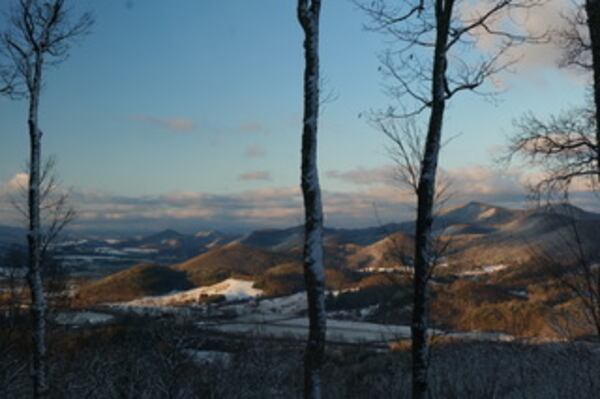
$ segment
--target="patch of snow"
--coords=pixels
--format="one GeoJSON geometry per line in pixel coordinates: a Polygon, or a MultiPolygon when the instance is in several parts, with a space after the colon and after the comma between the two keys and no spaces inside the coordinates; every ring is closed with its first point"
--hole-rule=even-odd
{"type": "MultiPolygon", "coordinates": [[[[410,326],[396,325],[387,325],[345,320],[327,319],[327,340],[331,342],[360,343],[384,343],[397,340],[410,338],[411,334],[410,326]]],[[[305,339],[308,332],[308,318],[285,318],[276,320],[270,320],[264,323],[247,321],[208,325],[204,324],[198,326],[205,329],[238,334],[252,334],[267,337],[305,339]]],[[[443,332],[436,330],[429,330],[429,334],[440,334],[443,332]]]]}
{"type": "Polygon", "coordinates": [[[466,271],[459,274],[462,276],[470,277],[490,274],[498,272],[508,268],[508,265],[502,264],[499,264],[495,265],[490,265],[484,266],[478,269],[466,271]]]}
{"type": "Polygon", "coordinates": [[[514,296],[519,297],[524,299],[528,299],[528,292],[525,290],[512,290],[508,293],[514,296]]]}
{"type": "Polygon", "coordinates": [[[262,295],[263,291],[253,287],[254,281],[241,280],[230,278],[214,285],[202,287],[177,293],[158,296],[140,298],[126,303],[123,305],[130,306],[151,307],[174,306],[199,302],[200,299],[210,296],[223,295],[227,301],[241,300],[254,298],[262,295]]]}
{"type": "Polygon", "coordinates": [[[10,267],[0,267],[0,276],[10,278],[11,276],[15,278],[22,278],[26,276],[27,274],[27,267],[18,268],[10,267]]]}
{"type": "Polygon", "coordinates": [[[95,248],[94,251],[96,253],[109,255],[118,256],[123,256],[127,255],[127,253],[123,251],[108,247],[98,247],[100,248],[95,248]]]}
{"type": "Polygon", "coordinates": [[[195,237],[202,238],[210,236],[214,234],[214,232],[209,230],[210,231],[201,231],[196,233],[195,236],[195,237]]]}
{"type": "Polygon", "coordinates": [[[365,318],[372,315],[374,313],[379,309],[379,304],[376,304],[363,308],[360,309],[360,316],[363,318],[365,318]]]}
{"type": "Polygon", "coordinates": [[[352,287],[350,288],[341,290],[337,290],[327,291],[326,295],[331,295],[335,298],[344,293],[351,293],[358,292],[360,291],[360,287],[352,287]]]}
{"type": "Polygon", "coordinates": [[[443,335],[446,337],[454,338],[463,340],[474,341],[483,341],[506,342],[510,342],[515,340],[514,336],[508,334],[496,332],[486,332],[473,331],[469,332],[452,332],[443,335]]]}
{"type": "Polygon", "coordinates": [[[217,238],[208,244],[204,246],[207,248],[212,248],[219,244],[221,241],[221,239],[217,238]]]}
{"type": "Polygon", "coordinates": [[[256,310],[261,313],[291,314],[295,314],[307,309],[307,299],[306,292],[300,292],[292,295],[263,300],[258,303],[256,310]]]}
{"type": "Polygon", "coordinates": [[[133,254],[154,254],[159,253],[157,249],[148,248],[144,248],[128,247],[129,248],[124,248],[123,251],[133,254]]]}
{"type": "Polygon", "coordinates": [[[78,326],[87,325],[102,324],[107,323],[113,320],[114,316],[110,314],[86,311],[80,312],[62,312],[57,314],[54,319],[57,324],[63,325],[78,326]]]}
{"type": "Polygon", "coordinates": [[[55,258],[65,261],[75,261],[80,262],[91,263],[98,260],[114,260],[115,258],[114,256],[106,255],[59,255],[55,258]]]}
{"type": "Polygon", "coordinates": [[[497,213],[497,209],[495,208],[490,208],[485,211],[479,214],[478,218],[479,220],[491,218],[493,216],[497,213]]]}
{"type": "Polygon", "coordinates": [[[55,247],[59,247],[74,246],[86,244],[89,241],[86,239],[81,239],[77,240],[65,241],[54,244],[55,247]]]}
{"type": "Polygon", "coordinates": [[[367,267],[362,269],[359,271],[366,273],[393,273],[406,271],[408,269],[405,267],[367,267]]]}
{"type": "Polygon", "coordinates": [[[182,352],[187,356],[197,365],[202,366],[218,364],[226,366],[230,365],[233,357],[231,353],[227,352],[204,350],[186,349],[182,352]]]}

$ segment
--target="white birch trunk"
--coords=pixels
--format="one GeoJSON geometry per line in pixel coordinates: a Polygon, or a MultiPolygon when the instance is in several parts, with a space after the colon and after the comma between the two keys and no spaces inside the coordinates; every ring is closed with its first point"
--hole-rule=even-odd
{"type": "Polygon", "coordinates": [[[303,120],[301,180],[305,211],[305,239],[303,256],[304,272],[308,303],[309,333],[304,362],[304,398],[321,399],[321,372],[325,343],[326,324],[325,301],[325,279],[322,242],[323,234],[323,214],[317,166],[317,127],[319,107],[319,61],[318,56],[320,0],[306,0],[298,0],[298,18],[305,35],[304,45],[305,55],[304,92],[304,116],[303,120]]]}
{"type": "Polygon", "coordinates": [[[48,392],[48,384],[46,372],[46,338],[45,325],[46,303],[43,288],[41,269],[41,243],[40,200],[41,140],[42,134],[38,124],[38,108],[41,89],[42,67],[42,57],[39,53],[36,57],[32,79],[28,82],[29,90],[29,117],[28,122],[30,141],[30,162],[28,196],[29,225],[28,234],[28,282],[31,294],[31,313],[33,326],[32,331],[34,349],[33,354],[33,371],[32,376],[34,388],[34,398],[44,398],[48,392]]]}
{"type": "Polygon", "coordinates": [[[432,102],[429,122],[417,193],[418,198],[417,217],[415,238],[415,270],[413,284],[414,294],[411,332],[412,338],[412,399],[427,399],[428,383],[428,367],[429,349],[427,339],[427,331],[429,322],[428,313],[428,283],[433,255],[432,240],[432,229],[437,168],[440,148],[445,105],[445,95],[444,88],[446,68],[446,47],[448,39],[448,34],[452,13],[453,1],[436,0],[436,42],[434,52],[432,84],[432,102]]]}

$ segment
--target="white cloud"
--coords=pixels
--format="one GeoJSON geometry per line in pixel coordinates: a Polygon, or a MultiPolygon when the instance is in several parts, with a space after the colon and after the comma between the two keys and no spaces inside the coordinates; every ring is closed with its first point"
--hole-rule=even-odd
{"type": "Polygon", "coordinates": [[[130,115],[130,120],[156,126],[163,128],[172,132],[185,132],[193,130],[197,127],[196,123],[192,120],[187,118],[177,117],[169,117],[165,118],[148,115],[130,115]]]}
{"type": "MultiPolygon", "coordinates": [[[[193,229],[198,228],[211,228],[235,230],[268,227],[284,227],[303,223],[302,195],[299,186],[284,187],[268,187],[227,194],[183,191],[143,196],[125,196],[95,191],[73,191],[72,202],[78,212],[75,227],[117,230],[156,229],[169,227],[193,229]]],[[[402,221],[414,218],[415,197],[409,190],[401,189],[387,177],[390,166],[382,166],[370,169],[361,168],[330,174],[330,178],[343,180],[354,185],[345,191],[330,190],[328,184],[323,185],[323,203],[327,225],[345,227],[376,225],[392,221],[402,221]],[[365,176],[377,183],[365,184],[365,176]]],[[[440,178],[451,181],[453,194],[452,204],[459,204],[474,200],[513,207],[517,204],[522,204],[526,194],[524,183],[535,176],[528,171],[508,170],[501,171],[483,166],[474,166],[440,171],[440,178]]],[[[17,175],[0,186],[5,193],[8,187],[13,189],[26,180],[26,175],[17,175]]],[[[4,202],[0,204],[0,224],[6,223],[13,209],[4,202]]]]}
{"type": "MultiPolygon", "coordinates": [[[[488,23],[488,27],[495,30],[503,30],[539,38],[546,34],[546,38],[534,44],[526,44],[514,47],[504,54],[504,60],[513,60],[518,62],[510,68],[519,72],[519,77],[527,79],[538,84],[545,84],[544,79],[539,73],[540,69],[556,69],[564,53],[559,43],[558,33],[565,30],[570,26],[566,16],[572,15],[575,9],[575,3],[570,0],[547,0],[543,5],[530,8],[521,8],[513,9],[509,12],[500,13],[498,17],[488,23]]],[[[496,51],[503,39],[501,36],[493,36],[482,28],[474,33],[477,41],[475,46],[484,52],[492,54],[496,51]]],[[[460,15],[465,21],[481,15],[492,6],[490,2],[470,0],[464,2],[460,15]]],[[[583,82],[580,71],[569,68],[562,70],[578,82],[583,82]]],[[[494,83],[504,89],[505,83],[502,78],[497,76],[494,83]]]]}
{"type": "Polygon", "coordinates": [[[267,153],[265,149],[262,146],[255,144],[251,145],[249,145],[244,151],[244,155],[246,158],[253,159],[262,158],[266,157],[267,153]]]}
{"type": "Polygon", "coordinates": [[[325,177],[355,184],[370,185],[386,183],[389,183],[393,181],[394,167],[390,165],[391,166],[385,166],[373,168],[367,168],[361,167],[354,169],[345,171],[335,170],[329,170],[325,172],[325,177]]]}
{"type": "Polygon", "coordinates": [[[0,193],[4,192],[6,193],[15,192],[23,188],[27,187],[29,180],[29,174],[22,172],[16,174],[7,182],[1,185],[0,186],[0,193]]]}
{"type": "Polygon", "coordinates": [[[240,173],[242,174],[238,175],[238,180],[245,181],[269,181],[271,180],[271,176],[269,172],[267,171],[251,171],[253,172],[240,173]]]}

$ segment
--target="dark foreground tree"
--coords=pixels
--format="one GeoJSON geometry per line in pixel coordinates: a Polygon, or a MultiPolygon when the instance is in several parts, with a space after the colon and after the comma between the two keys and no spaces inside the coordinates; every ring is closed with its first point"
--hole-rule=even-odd
{"type": "MultiPolygon", "coordinates": [[[[70,204],[70,193],[60,186],[56,166],[56,161],[54,157],[50,157],[42,164],[40,176],[40,267],[45,296],[50,297],[49,309],[63,305],[68,298],[68,275],[67,270],[55,256],[54,250],[62,232],[76,217],[76,212],[70,204]]],[[[28,187],[22,184],[10,198],[12,205],[21,216],[25,227],[29,224],[28,197],[28,187]]]]}
{"type": "MultiPolygon", "coordinates": [[[[592,63],[593,79],[593,94],[595,106],[596,139],[600,146],[600,0],[587,0],[585,5],[587,16],[587,25],[590,37],[590,46],[592,63]]],[[[600,170],[600,156],[598,159],[598,167],[600,170]]]]}
{"type": "MultiPolygon", "coordinates": [[[[560,65],[567,67],[578,68],[591,75],[592,100],[590,109],[593,120],[593,130],[587,133],[593,138],[592,142],[596,143],[596,146],[600,146],[600,0],[583,0],[573,3],[575,7],[573,11],[565,16],[567,22],[566,28],[558,32],[557,42],[565,49],[560,65]]],[[[600,171],[600,152],[596,149],[597,155],[595,159],[596,166],[600,171]]]]}
{"type": "Polygon", "coordinates": [[[399,108],[391,107],[379,115],[379,119],[395,121],[418,115],[427,109],[429,114],[419,169],[410,173],[417,179],[417,214],[414,261],[412,336],[412,357],[413,399],[427,398],[428,384],[427,376],[429,353],[427,337],[428,323],[428,282],[434,262],[435,254],[432,234],[439,153],[442,141],[443,124],[447,101],[463,91],[477,91],[493,76],[504,70],[514,62],[514,57],[509,56],[511,48],[533,37],[526,32],[511,18],[511,14],[538,5],[541,1],[503,0],[477,2],[477,7],[467,0],[413,0],[402,2],[379,0],[357,1],[357,5],[372,19],[368,29],[388,35],[398,46],[385,53],[381,60],[383,73],[394,82],[387,88],[391,97],[401,103],[399,108]],[[490,40],[492,49],[482,43],[483,39],[490,40]]]}
{"type": "Polygon", "coordinates": [[[304,108],[302,142],[301,186],[303,195],[305,212],[305,237],[303,255],[304,272],[308,303],[309,333],[304,362],[304,397],[314,399],[321,398],[321,371],[324,353],[326,329],[325,296],[325,278],[323,258],[323,216],[321,196],[317,165],[317,128],[319,109],[319,21],[321,0],[298,0],[297,17],[305,35],[304,44],[305,65],[304,78],[304,108]]]}
{"type": "Polygon", "coordinates": [[[28,100],[28,126],[30,141],[30,153],[27,215],[28,219],[28,273],[27,278],[31,295],[31,311],[33,323],[33,371],[34,397],[39,398],[48,395],[49,385],[47,379],[45,324],[46,308],[41,271],[41,264],[43,248],[41,225],[41,145],[42,133],[38,119],[40,99],[44,72],[47,66],[54,65],[64,60],[74,39],[88,32],[92,24],[91,14],[84,14],[74,22],[70,20],[71,11],[67,6],[65,0],[18,0],[13,8],[8,21],[8,25],[2,36],[2,52],[9,66],[16,74],[13,84],[13,91],[22,92],[28,100]]]}

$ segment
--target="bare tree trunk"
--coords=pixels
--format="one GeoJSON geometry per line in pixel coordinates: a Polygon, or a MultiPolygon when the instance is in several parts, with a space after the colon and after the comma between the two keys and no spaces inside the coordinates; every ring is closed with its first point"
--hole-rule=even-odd
{"type": "MultiPolygon", "coordinates": [[[[596,108],[595,116],[596,128],[596,141],[600,147],[600,1],[600,0],[586,0],[585,7],[588,20],[587,25],[589,30],[590,38],[592,62],[593,70],[592,69],[593,79],[593,95],[596,108]]],[[[600,170],[600,148],[598,150],[598,167],[600,170]]]]}
{"type": "Polygon", "coordinates": [[[323,229],[323,214],[317,166],[317,127],[319,107],[319,58],[318,53],[320,0],[304,0],[298,0],[298,19],[305,35],[304,47],[305,53],[304,94],[304,116],[303,120],[301,182],[305,211],[305,238],[303,258],[309,317],[309,333],[304,362],[304,397],[312,399],[321,398],[321,372],[325,343],[326,324],[325,301],[325,280],[322,243],[323,229]]]}
{"type": "Polygon", "coordinates": [[[446,97],[445,95],[446,49],[453,4],[453,0],[447,1],[437,0],[435,9],[437,25],[436,39],[433,66],[432,97],[431,110],[417,194],[418,200],[415,247],[415,271],[413,284],[414,288],[413,310],[411,331],[412,335],[412,366],[413,378],[412,383],[413,399],[423,399],[427,398],[428,382],[427,378],[429,351],[427,339],[428,317],[428,282],[433,254],[432,247],[432,227],[434,207],[436,174],[440,148],[446,97]]]}
{"type": "Polygon", "coordinates": [[[0,79],[19,88],[24,87],[29,101],[28,122],[30,141],[30,151],[27,216],[28,220],[28,272],[27,279],[30,290],[33,346],[33,372],[34,398],[41,398],[48,395],[49,387],[47,379],[46,342],[45,320],[47,307],[42,279],[42,259],[48,243],[68,221],[69,216],[63,222],[50,226],[55,231],[46,236],[46,244],[43,244],[40,217],[42,199],[41,146],[42,133],[39,127],[38,114],[42,83],[42,73],[46,56],[51,64],[56,64],[66,59],[72,40],[89,32],[93,19],[89,13],[84,13],[76,22],[70,19],[70,9],[65,5],[66,0],[22,0],[16,1],[8,19],[9,23],[0,36],[0,58],[10,61],[7,71],[0,71],[0,79]]]}
{"type": "Polygon", "coordinates": [[[33,79],[30,83],[30,100],[28,124],[30,139],[30,162],[28,200],[29,219],[28,242],[28,280],[31,296],[31,311],[33,327],[32,331],[34,348],[33,355],[33,370],[34,398],[40,398],[45,397],[48,391],[48,385],[46,373],[46,348],[45,325],[46,304],[44,295],[41,271],[41,237],[40,214],[40,199],[41,141],[42,133],[38,125],[38,110],[41,87],[42,63],[42,57],[38,54],[34,67],[33,79]]]}

